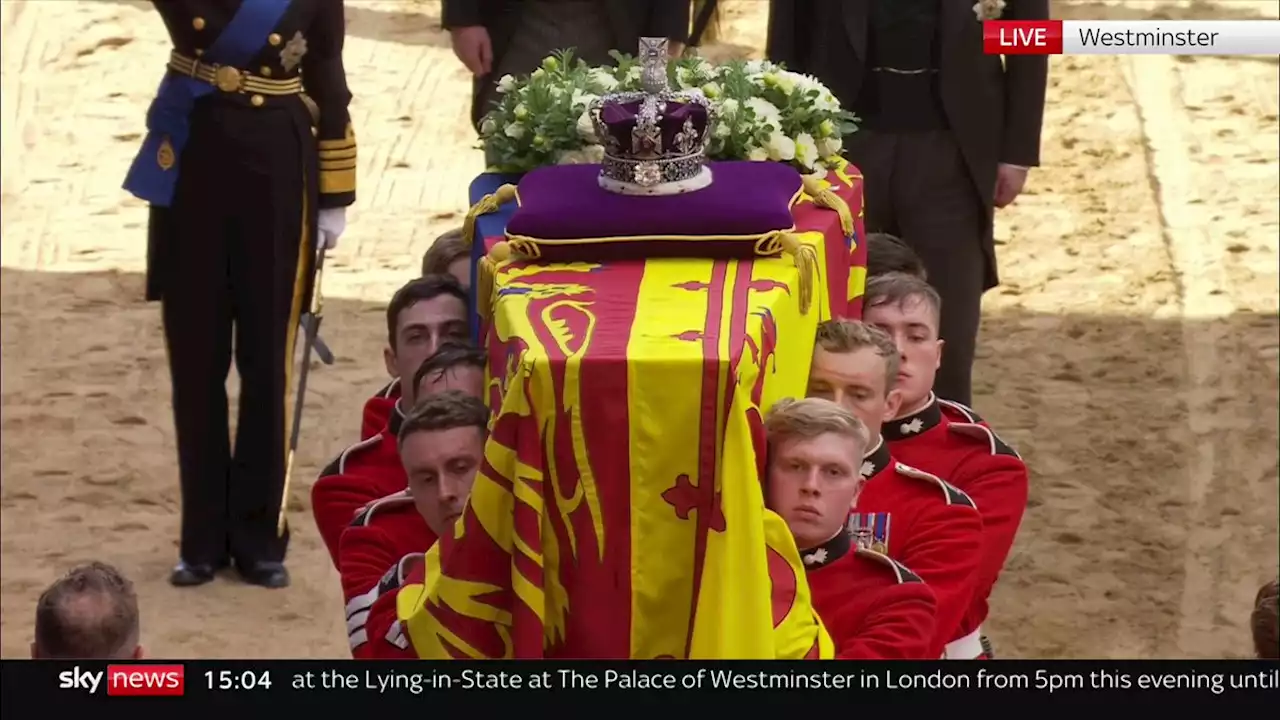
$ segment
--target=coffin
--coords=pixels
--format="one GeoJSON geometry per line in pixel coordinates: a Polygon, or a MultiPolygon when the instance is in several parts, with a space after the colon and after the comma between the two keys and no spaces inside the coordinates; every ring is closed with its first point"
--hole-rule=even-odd
{"type": "MultiPolygon", "coordinates": [[[[839,215],[803,196],[793,207],[795,231],[820,259],[807,313],[799,301],[801,272],[788,256],[751,259],[656,258],[605,262],[504,261],[495,268],[487,315],[474,323],[489,352],[489,402],[495,414],[485,458],[464,517],[428,555],[426,579],[400,592],[399,614],[419,655],[425,658],[830,658],[830,642],[812,610],[795,544],[780,517],[764,509],[759,477],[765,451],[762,414],[781,398],[804,396],[817,323],[834,316],[859,316],[865,271],[861,226],[861,178],[852,166],[828,174],[827,187],[846,202],[855,219],[852,237],[845,234],[839,215]]],[[[504,239],[517,201],[477,219],[475,259],[504,239]]],[[[518,178],[484,175],[471,185],[473,202],[518,178]]]]}

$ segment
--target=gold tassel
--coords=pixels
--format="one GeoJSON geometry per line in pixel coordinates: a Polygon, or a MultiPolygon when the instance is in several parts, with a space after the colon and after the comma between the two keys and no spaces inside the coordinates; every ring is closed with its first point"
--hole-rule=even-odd
{"type": "Polygon", "coordinates": [[[832,190],[823,186],[823,180],[815,177],[803,177],[803,191],[811,197],[817,206],[837,212],[844,237],[852,237],[854,230],[854,219],[847,203],[832,190]]]}
{"type": "Polygon", "coordinates": [[[501,186],[493,193],[485,195],[482,199],[469,209],[465,217],[462,228],[462,238],[465,245],[470,248],[475,241],[475,232],[476,222],[479,216],[495,212],[504,204],[515,198],[517,193],[517,186],[512,184],[506,184],[501,186]]]}
{"type": "Polygon", "coordinates": [[[807,314],[812,304],[815,273],[819,272],[817,254],[812,246],[801,241],[798,235],[787,233],[781,233],[776,237],[783,251],[793,256],[795,266],[799,272],[799,301],[802,314],[807,314]]]}
{"type": "Polygon", "coordinates": [[[509,260],[511,256],[511,251],[509,243],[505,241],[500,241],[494,245],[486,255],[479,260],[477,275],[477,310],[482,320],[489,321],[492,316],[492,312],[495,301],[496,285],[496,277],[499,264],[509,260]]]}

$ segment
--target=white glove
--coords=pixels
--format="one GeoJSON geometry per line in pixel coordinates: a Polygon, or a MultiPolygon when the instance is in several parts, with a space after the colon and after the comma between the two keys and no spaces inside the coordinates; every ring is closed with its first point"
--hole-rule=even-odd
{"type": "Polygon", "coordinates": [[[321,209],[318,211],[317,226],[319,247],[323,250],[331,250],[336,248],[339,238],[345,230],[346,222],[346,207],[321,209]]]}

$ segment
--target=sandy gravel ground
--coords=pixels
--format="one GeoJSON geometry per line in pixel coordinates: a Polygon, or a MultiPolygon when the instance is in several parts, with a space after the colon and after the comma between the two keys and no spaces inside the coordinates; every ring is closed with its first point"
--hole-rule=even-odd
{"type": "MultiPolygon", "coordinates": [[[[1025,456],[1033,469],[1031,510],[996,595],[990,629],[1003,657],[1221,657],[1248,652],[1247,618],[1255,589],[1277,569],[1278,264],[1280,226],[1277,58],[1076,57],[1054,60],[1042,161],[1022,199],[998,219],[1004,285],[987,296],[976,405],[1025,456]]],[[[77,562],[96,558],[116,563],[137,581],[143,605],[145,642],[156,657],[344,657],[346,650],[337,581],[308,517],[307,485],[326,459],[354,440],[361,401],[381,382],[382,313],[391,292],[415,271],[426,245],[464,211],[466,182],[482,167],[466,123],[468,78],[451,57],[435,3],[349,1],[347,59],[361,148],[360,201],[326,275],[326,332],[340,363],[313,373],[298,483],[293,491],[292,589],[272,593],[225,579],[197,591],[172,590],[164,580],[176,554],[178,492],[168,384],[158,307],[143,302],[145,208],[118,188],[141,133],[143,114],[167,53],[162,26],[144,2],[3,1],[2,240],[0,247],[3,450],[0,487],[0,655],[25,655],[35,599],[45,585],[77,562]]],[[[1276,18],[1275,2],[1057,3],[1064,18],[1276,18]]],[[[731,1],[718,56],[759,52],[764,34],[762,2],[731,1]]]]}

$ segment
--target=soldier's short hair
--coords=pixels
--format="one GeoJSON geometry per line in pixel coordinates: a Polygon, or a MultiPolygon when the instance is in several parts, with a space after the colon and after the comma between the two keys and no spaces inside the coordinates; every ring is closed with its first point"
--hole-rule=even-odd
{"type": "Polygon", "coordinates": [[[845,438],[856,444],[859,458],[867,447],[870,437],[866,426],[853,414],[836,403],[820,398],[791,399],[787,398],[776,403],[769,411],[764,422],[768,442],[771,447],[785,440],[811,440],[826,434],[835,434],[845,438]]]}
{"type": "Polygon", "coordinates": [[[942,301],[937,291],[923,278],[899,272],[894,272],[868,278],[864,294],[864,307],[871,308],[886,306],[900,307],[910,300],[923,301],[930,309],[936,322],[940,321],[942,301]]]}
{"type": "Polygon", "coordinates": [[[50,659],[115,659],[131,657],[138,645],[140,634],[140,621],[137,597],[132,583],[115,568],[105,563],[92,562],[73,569],[46,589],[37,602],[34,639],[38,656],[50,659]]]}
{"type": "Polygon", "coordinates": [[[1256,656],[1260,659],[1275,660],[1280,659],[1280,599],[1280,580],[1273,580],[1260,588],[1255,599],[1255,606],[1251,616],[1251,627],[1256,656]]]}
{"type": "Polygon", "coordinates": [[[891,338],[882,330],[859,321],[847,319],[832,319],[819,324],[816,340],[818,346],[830,353],[850,353],[867,348],[872,349],[884,362],[886,377],[886,392],[892,389],[896,382],[900,364],[900,354],[891,338]]]}
{"type": "Polygon", "coordinates": [[[422,275],[447,274],[451,265],[458,260],[464,258],[470,258],[471,249],[464,241],[462,228],[455,228],[437,237],[423,256],[422,265],[422,275]]]}
{"type": "Polygon", "coordinates": [[[486,367],[487,358],[483,350],[473,345],[451,341],[442,344],[435,353],[424,361],[416,372],[413,381],[413,388],[418,388],[427,377],[433,375],[437,378],[456,367],[475,367],[482,370],[486,367]]]}
{"type": "Polygon", "coordinates": [[[475,427],[482,433],[487,432],[489,412],[483,401],[460,391],[451,390],[424,399],[415,405],[402,424],[398,437],[398,443],[402,445],[410,435],[422,432],[437,432],[456,428],[475,427]]]}
{"type": "Polygon", "coordinates": [[[396,349],[398,321],[400,314],[417,303],[430,300],[443,295],[451,295],[462,301],[464,305],[468,305],[468,295],[455,278],[446,274],[435,274],[413,279],[400,288],[393,296],[387,309],[386,316],[388,335],[388,342],[392,349],[396,349]]]}
{"type": "Polygon", "coordinates": [[[887,233],[869,233],[866,238],[867,246],[867,276],[873,277],[893,272],[899,272],[927,279],[927,271],[921,258],[914,250],[897,236],[887,233]]]}

